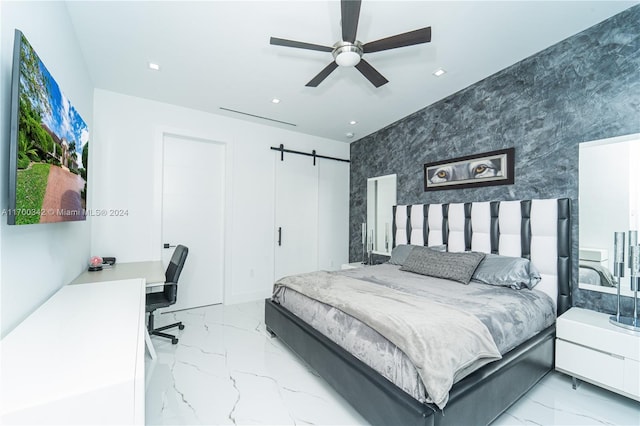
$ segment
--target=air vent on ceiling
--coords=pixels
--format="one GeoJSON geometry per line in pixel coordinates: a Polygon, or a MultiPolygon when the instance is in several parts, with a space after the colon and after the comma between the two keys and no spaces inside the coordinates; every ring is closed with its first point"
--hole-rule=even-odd
{"type": "Polygon", "coordinates": [[[297,125],[295,124],[283,121],[265,117],[252,114],[227,108],[223,107],[218,107],[222,110],[251,117],[269,121],[287,125],[296,127],[297,125]]]}

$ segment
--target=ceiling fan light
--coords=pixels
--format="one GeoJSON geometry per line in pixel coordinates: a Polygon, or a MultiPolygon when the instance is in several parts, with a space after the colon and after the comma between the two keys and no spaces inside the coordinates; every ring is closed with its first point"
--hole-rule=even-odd
{"type": "Polygon", "coordinates": [[[351,51],[345,51],[338,54],[335,59],[336,63],[340,66],[347,67],[355,66],[360,62],[361,56],[357,52],[351,51]]]}

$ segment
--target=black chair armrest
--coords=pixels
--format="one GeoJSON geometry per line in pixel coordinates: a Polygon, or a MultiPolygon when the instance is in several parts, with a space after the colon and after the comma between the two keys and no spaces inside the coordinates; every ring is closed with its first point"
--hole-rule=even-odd
{"type": "Polygon", "coordinates": [[[167,300],[171,303],[175,303],[177,299],[177,283],[167,282],[164,285],[164,294],[167,300]]]}

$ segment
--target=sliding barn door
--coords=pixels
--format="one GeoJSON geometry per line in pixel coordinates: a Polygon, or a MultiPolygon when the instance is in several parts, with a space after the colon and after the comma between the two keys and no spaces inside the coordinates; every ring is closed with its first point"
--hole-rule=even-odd
{"type": "Polygon", "coordinates": [[[317,270],[318,260],[318,168],[313,166],[313,158],[304,156],[289,154],[285,154],[284,161],[280,160],[280,153],[274,153],[275,165],[275,256],[274,275],[276,280],[285,276],[317,270]]]}
{"type": "Polygon", "coordinates": [[[348,261],[349,185],[349,163],[326,159],[317,158],[315,166],[311,157],[293,154],[285,154],[283,162],[279,153],[275,153],[276,186],[275,191],[275,280],[285,276],[319,270],[335,270],[348,261]]]}

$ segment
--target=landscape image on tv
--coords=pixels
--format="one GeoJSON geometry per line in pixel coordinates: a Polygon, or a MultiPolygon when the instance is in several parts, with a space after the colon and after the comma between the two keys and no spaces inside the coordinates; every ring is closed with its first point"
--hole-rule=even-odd
{"type": "MultiPolygon", "coordinates": [[[[22,33],[16,30],[16,36],[20,39],[19,48],[18,121],[17,142],[16,174],[15,181],[15,208],[12,213],[15,224],[25,224],[85,220],[89,131],[85,122],[62,92],[54,79],[22,33]]],[[[14,65],[14,73],[18,71],[14,65]]]]}

